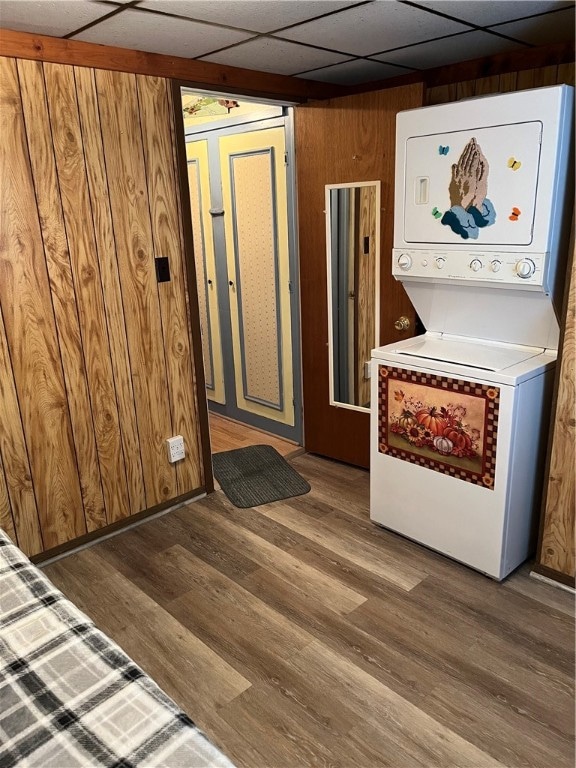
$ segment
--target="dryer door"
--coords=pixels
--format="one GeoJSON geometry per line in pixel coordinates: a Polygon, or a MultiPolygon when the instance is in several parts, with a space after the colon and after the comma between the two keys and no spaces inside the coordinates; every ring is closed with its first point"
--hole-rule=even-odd
{"type": "Polygon", "coordinates": [[[542,128],[541,121],[533,121],[410,137],[406,143],[404,202],[404,241],[416,244],[460,244],[486,246],[524,246],[531,245],[538,184],[542,128]]]}

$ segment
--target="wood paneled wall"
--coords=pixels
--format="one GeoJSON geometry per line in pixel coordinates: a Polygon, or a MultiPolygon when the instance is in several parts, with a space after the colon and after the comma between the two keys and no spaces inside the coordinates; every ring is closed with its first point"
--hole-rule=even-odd
{"type": "Polygon", "coordinates": [[[563,336],[560,349],[556,391],[551,420],[551,432],[548,471],[542,522],[535,570],[549,577],[574,585],[576,573],[575,534],[576,514],[576,481],[575,477],[576,459],[576,261],[574,249],[574,227],[573,223],[571,249],[571,255],[563,336]]]}
{"type": "Polygon", "coordinates": [[[416,84],[375,92],[344,97],[297,107],[295,113],[300,262],[304,420],[305,447],[310,451],[364,467],[369,465],[369,413],[330,406],[329,399],[326,230],[325,219],[325,185],[381,180],[380,241],[380,340],[385,344],[413,334],[414,311],[403,288],[391,275],[390,261],[393,239],[394,162],[395,154],[395,122],[397,111],[422,106],[422,84],[416,84]],[[394,329],[394,321],[403,314],[413,320],[410,332],[400,333],[394,329]]]}
{"type": "Polygon", "coordinates": [[[165,79],[4,57],[0,59],[0,406],[0,523],[28,555],[36,555],[204,486],[182,243],[181,226],[173,148],[173,114],[169,84],[165,79]],[[168,463],[165,439],[182,433],[187,447],[187,458],[175,466],[168,463]],[[168,256],[172,280],[157,283],[154,257],[168,256]]]}
{"type": "Polygon", "coordinates": [[[574,85],[574,75],[575,71],[574,62],[556,65],[552,65],[517,71],[513,71],[487,77],[457,81],[458,66],[454,68],[457,80],[452,83],[425,88],[424,104],[430,105],[454,101],[464,98],[536,88],[560,84],[574,85]]]}

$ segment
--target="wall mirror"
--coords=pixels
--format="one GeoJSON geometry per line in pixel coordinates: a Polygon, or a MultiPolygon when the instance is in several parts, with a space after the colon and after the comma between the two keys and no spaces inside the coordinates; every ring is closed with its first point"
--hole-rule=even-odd
{"type": "Polygon", "coordinates": [[[363,411],[370,407],[370,351],[379,344],[380,181],[345,184],[326,185],[326,233],[327,251],[329,364],[330,404],[363,411]]]}

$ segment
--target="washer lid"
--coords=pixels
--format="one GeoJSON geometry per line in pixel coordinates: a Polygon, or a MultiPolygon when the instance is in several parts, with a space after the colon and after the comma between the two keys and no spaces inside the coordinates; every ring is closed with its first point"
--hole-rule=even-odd
{"type": "MultiPolygon", "coordinates": [[[[543,353],[543,348],[512,345],[503,345],[472,340],[458,340],[442,337],[421,336],[404,342],[396,348],[392,345],[387,345],[386,350],[397,355],[404,355],[431,361],[446,362],[473,368],[495,372],[502,371],[543,353]]],[[[373,355],[379,357],[379,350],[375,349],[373,355]]]]}

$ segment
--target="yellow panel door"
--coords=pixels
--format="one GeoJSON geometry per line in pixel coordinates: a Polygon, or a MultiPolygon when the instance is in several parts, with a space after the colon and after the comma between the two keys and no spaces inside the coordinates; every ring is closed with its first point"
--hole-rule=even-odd
{"type": "Polygon", "coordinates": [[[187,159],[196,275],[198,294],[207,398],[221,404],[225,404],[225,394],[220,322],[218,307],[215,256],[210,209],[210,186],[208,152],[208,144],[205,139],[186,143],[187,159]]]}
{"type": "Polygon", "coordinates": [[[294,426],[293,377],[291,323],[285,137],[283,128],[270,128],[220,138],[219,144],[229,287],[236,404],[239,409],[290,426],[294,426]]]}

